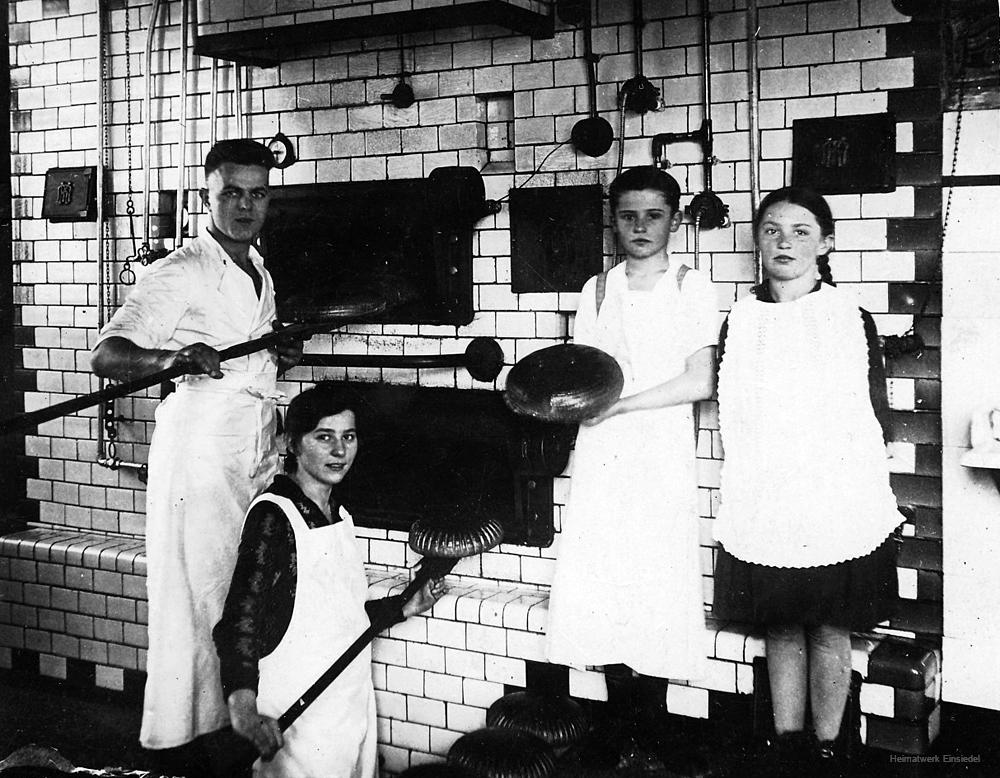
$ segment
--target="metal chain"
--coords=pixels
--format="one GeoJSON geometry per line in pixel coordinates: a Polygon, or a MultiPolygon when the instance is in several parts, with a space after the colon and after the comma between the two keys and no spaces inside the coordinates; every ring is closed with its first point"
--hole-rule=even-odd
{"type": "MultiPolygon", "coordinates": [[[[111,95],[111,72],[110,29],[105,28],[99,43],[102,52],[101,94],[103,128],[102,147],[100,151],[102,173],[106,176],[106,172],[111,166],[111,123],[113,115],[111,95]]],[[[114,301],[114,282],[112,266],[113,248],[113,239],[109,215],[105,213],[99,229],[99,238],[98,253],[103,265],[104,307],[104,316],[109,317],[114,301]]],[[[114,422],[115,410],[114,399],[103,403],[101,407],[104,436],[104,454],[112,459],[116,458],[117,450],[116,444],[117,430],[114,422]]],[[[107,206],[108,192],[102,189],[105,207],[107,206]]],[[[99,457],[101,443],[99,437],[98,448],[99,457]]],[[[102,321],[98,323],[102,326],[106,323],[102,321]]],[[[111,201],[115,200],[112,194],[111,201]]]]}
{"type": "MultiPolygon", "coordinates": [[[[100,150],[103,172],[110,166],[112,106],[110,96],[110,58],[109,31],[105,30],[99,45],[102,51],[102,71],[101,75],[103,134],[101,140],[102,146],[100,150]]],[[[113,282],[110,258],[113,253],[111,249],[112,243],[111,222],[106,213],[100,228],[98,252],[103,263],[104,275],[104,310],[107,317],[113,303],[113,282]]],[[[105,206],[107,205],[108,193],[104,192],[105,206]]],[[[102,327],[105,321],[98,322],[102,327]]]]}
{"type": "Polygon", "coordinates": [[[134,218],[135,214],[133,173],[132,112],[131,90],[132,80],[130,34],[128,22],[128,8],[125,7],[125,43],[124,47],[125,57],[125,85],[126,117],[125,135],[127,159],[128,195],[126,202],[126,210],[133,253],[125,258],[122,269],[119,275],[119,280],[122,284],[130,285],[135,283],[136,277],[131,267],[131,260],[138,259],[142,264],[146,264],[145,258],[148,254],[148,245],[138,247],[135,231],[134,218]]]}
{"type": "MultiPolygon", "coordinates": [[[[888,336],[883,339],[883,345],[887,356],[896,356],[906,353],[915,353],[918,358],[922,356],[925,346],[922,338],[915,330],[925,316],[932,294],[929,288],[925,293],[923,302],[910,327],[902,336],[888,336]]],[[[954,179],[958,163],[965,91],[965,71],[969,45],[965,39],[957,69],[957,103],[955,133],[949,177],[954,179]]],[[[938,241],[938,261],[942,264],[946,238],[955,186],[953,179],[946,195],[938,241]]],[[[892,383],[888,382],[888,389],[890,408],[894,400],[892,383]]]]}
{"type": "MultiPolygon", "coordinates": [[[[957,78],[957,107],[955,133],[950,173],[950,177],[954,178],[957,167],[960,143],[960,138],[965,90],[965,69],[969,46],[968,39],[964,39],[961,58],[959,64],[957,78]]],[[[948,189],[942,221],[940,237],[940,248],[939,252],[943,261],[944,244],[949,220],[954,188],[954,181],[948,189]]]]}

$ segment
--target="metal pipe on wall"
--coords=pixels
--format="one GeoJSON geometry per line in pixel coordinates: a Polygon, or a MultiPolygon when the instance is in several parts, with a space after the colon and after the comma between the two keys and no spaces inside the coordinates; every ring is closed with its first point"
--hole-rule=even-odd
{"type": "Polygon", "coordinates": [[[242,99],[243,85],[243,71],[242,66],[238,63],[234,63],[235,82],[233,98],[236,124],[236,137],[241,138],[245,137],[242,99]]]}
{"type": "MultiPolygon", "coordinates": [[[[96,176],[96,231],[98,268],[97,279],[97,325],[99,330],[104,326],[108,314],[105,302],[105,295],[109,289],[105,276],[108,272],[108,260],[106,256],[105,223],[105,165],[107,148],[105,112],[107,108],[105,91],[107,82],[105,70],[107,65],[106,48],[105,9],[104,4],[99,2],[96,11],[97,67],[96,127],[97,145],[96,176]]],[[[103,424],[99,422],[97,429],[97,452],[99,460],[105,450],[105,440],[103,424]]],[[[99,389],[104,389],[104,378],[99,378],[99,389]]]]}
{"type": "Polygon", "coordinates": [[[105,223],[105,175],[107,146],[105,113],[106,109],[105,91],[107,59],[105,49],[105,18],[104,5],[98,2],[96,16],[96,36],[97,40],[96,65],[98,83],[96,113],[97,156],[96,163],[96,228],[98,271],[97,290],[98,294],[97,309],[97,322],[99,330],[104,325],[107,313],[104,298],[106,287],[103,279],[106,267],[104,231],[105,223]]]}
{"type": "Polygon", "coordinates": [[[153,0],[150,12],[150,18],[147,30],[144,57],[144,86],[143,109],[144,135],[143,160],[143,244],[147,251],[150,243],[150,187],[151,141],[152,124],[151,115],[151,100],[152,82],[151,73],[152,51],[152,40],[161,3],[161,0],[153,0]]]}
{"type": "Polygon", "coordinates": [[[182,0],[180,26],[181,30],[180,47],[180,103],[178,115],[179,132],[177,153],[178,177],[175,211],[175,248],[179,248],[183,243],[183,230],[186,201],[186,146],[187,124],[187,92],[189,47],[188,46],[188,34],[190,10],[190,0],[182,0]]]}
{"type": "Polygon", "coordinates": [[[706,137],[704,143],[705,147],[704,182],[703,190],[712,190],[712,166],[714,162],[714,147],[712,133],[711,106],[711,60],[710,49],[711,45],[710,26],[711,16],[708,0],[703,0],[703,11],[702,15],[703,31],[702,43],[703,55],[703,104],[704,108],[703,125],[706,137]]]}
{"type": "MultiPolygon", "coordinates": [[[[97,61],[97,74],[98,84],[96,102],[97,123],[96,198],[96,229],[98,274],[97,286],[98,300],[97,311],[98,329],[102,328],[109,317],[111,271],[111,258],[107,255],[111,237],[105,234],[108,228],[106,209],[106,180],[107,170],[106,159],[110,143],[107,134],[108,121],[106,115],[108,105],[106,92],[109,76],[107,72],[106,39],[108,31],[106,24],[105,4],[99,2],[96,15],[97,61]]],[[[102,414],[97,427],[97,464],[111,469],[126,468],[138,471],[142,480],[147,467],[144,463],[124,461],[116,455],[114,441],[109,441],[106,432],[106,421],[102,414]]],[[[98,388],[103,390],[105,382],[100,378],[98,388]]],[[[113,417],[113,404],[110,411],[113,417]]]]}
{"type": "MultiPolygon", "coordinates": [[[[760,150],[759,145],[759,69],[757,43],[757,37],[759,29],[758,12],[756,0],[748,0],[747,15],[748,106],[749,122],[749,173],[751,193],[751,213],[755,216],[760,200],[759,169],[760,150]]],[[[753,249],[753,261],[755,284],[762,283],[762,269],[756,249],[753,249]]]]}
{"type": "Polygon", "coordinates": [[[218,96],[218,60],[213,57],[211,63],[210,111],[210,148],[215,145],[217,137],[217,128],[218,112],[217,108],[218,96]]]}

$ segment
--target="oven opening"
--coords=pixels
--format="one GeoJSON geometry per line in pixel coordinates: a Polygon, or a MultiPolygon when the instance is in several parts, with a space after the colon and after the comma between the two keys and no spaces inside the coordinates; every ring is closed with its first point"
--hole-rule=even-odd
{"type": "Polygon", "coordinates": [[[424,518],[453,523],[496,518],[505,528],[505,543],[545,547],[551,544],[554,536],[553,507],[553,478],[565,470],[574,433],[571,427],[521,418],[507,409],[499,392],[352,382],[351,386],[363,396],[366,405],[359,421],[359,451],[354,466],[341,487],[341,497],[359,526],[407,531],[414,520],[424,518]]]}
{"type": "Polygon", "coordinates": [[[262,250],[274,280],[278,302],[301,298],[315,305],[357,294],[375,296],[386,301],[388,311],[372,321],[387,323],[466,324],[473,319],[472,253],[474,220],[481,214],[481,178],[464,173],[465,168],[444,168],[445,173],[433,179],[409,179],[274,186],[268,217],[261,235],[262,250]]]}

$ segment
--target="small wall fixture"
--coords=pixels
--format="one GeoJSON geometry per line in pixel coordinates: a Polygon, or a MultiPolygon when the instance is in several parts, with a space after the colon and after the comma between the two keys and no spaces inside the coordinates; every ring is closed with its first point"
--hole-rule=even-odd
{"type": "Polygon", "coordinates": [[[54,222],[83,221],[94,221],[96,217],[96,167],[51,168],[46,173],[41,216],[54,222]]]}
{"type": "Polygon", "coordinates": [[[267,144],[268,149],[272,152],[275,162],[274,167],[280,169],[286,168],[293,164],[297,159],[291,140],[279,131],[267,144]]]}

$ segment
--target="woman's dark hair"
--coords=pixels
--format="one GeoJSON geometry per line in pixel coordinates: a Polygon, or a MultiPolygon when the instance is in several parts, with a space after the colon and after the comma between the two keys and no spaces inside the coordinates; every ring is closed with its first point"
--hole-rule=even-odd
{"type": "Polygon", "coordinates": [[[321,419],[349,410],[354,412],[356,421],[360,427],[360,417],[364,402],[359,393],[344,384],[331,382],[322,382],[294,397],[286,411],[284,421],[284,428],[287,444],[287,450],[284,467],[286,472],[293,473],[297,470],[297,459],[294,452],[303,437],[317,427],[321,419]]]}
{"type": "Polygon", "coordinates": [[[611,183],[609,187],[609,198],[612,215],[616,212],[621,195],[625,192],[648,190],[659,191],[663,196],[665,201],[671,208],[673,214],[679,211],[680,187],[676,180],[669,174],[653,165],[632,168],[618,175],[611,183]]]}
{"type": "MultiPolygon", "coordinates": [[[[820,228],[822,237],[828,237],[834,233],[834,221],[830,207],[823,196],[806,187],[787,186],[773,191],[762,200],[757,210],[753,224],[753,233],[756,238],[765,211],[773,205],[786,202],[804,208],[812,213],[820,228]]],[[[816,259],[822,282],[835,286],[829,262],[829,252],[816,259]]]]}

